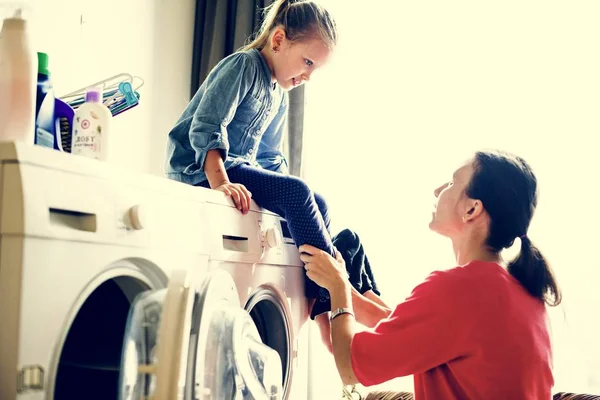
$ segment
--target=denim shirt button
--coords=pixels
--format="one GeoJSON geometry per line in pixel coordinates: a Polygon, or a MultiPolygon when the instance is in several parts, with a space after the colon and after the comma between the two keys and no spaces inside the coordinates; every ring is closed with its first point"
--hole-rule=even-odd
{"type": "Polygon", "coordinates": [[[249,150],[249,154],[253,154],[254,150],[255,149],[251,148],[249,150]]]}

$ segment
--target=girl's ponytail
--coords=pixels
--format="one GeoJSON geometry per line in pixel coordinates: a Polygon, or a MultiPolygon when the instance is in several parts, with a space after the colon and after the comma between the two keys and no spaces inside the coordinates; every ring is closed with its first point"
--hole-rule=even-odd
{"type": "Polygon", "coordinates": [[[265,9],[265,16],[260,29],[252,40],[239,50],[244,51],[255,49],[261,50],[269,45],[269,38],[274,28],[280,26],[285,30],[286,39],[292,42],[299,41],[310,38],[320,38],[324,44],[331,48],[335,46],[337,42],[337,28],[334,20],[327,10],[313,1],[309,0],[278,0],[265,9]]]}
{"type": "Polygon", "coordinates": [[[268,43],[269,36],[272,30],[282,19],[283,14],[286,12],[290,5],[290,0],[276,0],[264,10],[265,16],[261,25],[261,27],[257,34],[251,42],[244,46],[241,50],[260,49],[264,48],[268,43]]]}

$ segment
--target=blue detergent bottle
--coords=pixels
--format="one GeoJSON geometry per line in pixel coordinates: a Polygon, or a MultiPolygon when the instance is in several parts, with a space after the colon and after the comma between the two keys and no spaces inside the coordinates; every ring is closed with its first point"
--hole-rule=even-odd
{"type": "Polygon", "coordinates": [[[49,61],[47,53],[38,52],[38,76],[37,83],[36,106],[35,121],[34,144],[55,149],[59,149],[56,138],[55,115],[55,97],[48,67],[49,61]]]}

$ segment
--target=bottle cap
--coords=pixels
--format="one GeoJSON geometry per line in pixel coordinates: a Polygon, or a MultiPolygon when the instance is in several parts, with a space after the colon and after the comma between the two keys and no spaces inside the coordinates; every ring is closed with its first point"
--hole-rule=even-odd
{"type": "Polygon", "coordinates": [[[38,58],[38,73],[50,76],[50,73],[48,69],[49,63],[49,58],[47,54],[42,52],[38,52],[37,54],[38,58]]]}
{"type": "Polygon", "coordinates": [[[100,103],[102,98],[102,89],[98,87],[88,87],[86,91],[86,102],[91,103],[100,103]]]}
{"type": "Polygon", "coordinates": [[[0,16],[4,17],[0,19],[0,25],[3,31],[16,30],[22,31],[27,29],[28,21],[31,17],[28,6],[19,2],[15,3],[4,3],[0,0],[0,16]]]}

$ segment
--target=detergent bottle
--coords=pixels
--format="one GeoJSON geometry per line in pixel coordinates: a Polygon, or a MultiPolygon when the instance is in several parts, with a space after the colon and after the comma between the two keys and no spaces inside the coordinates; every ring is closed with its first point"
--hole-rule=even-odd
{"type": "Polygon", "coordinates": [[[50,148],[56,148],[57,142],[55,128],[55,99],[53,87],[50,77],[50,73],[48,69],[48,54],[37,52],[38,60],[37,88],[36,97],[35,132],[35,139],[34,143],[38,145],[50,148]]]}

